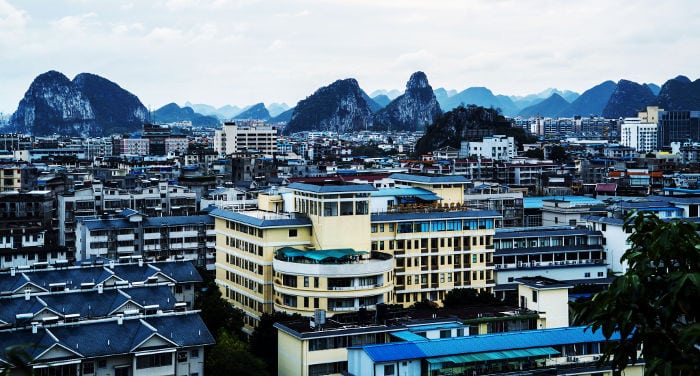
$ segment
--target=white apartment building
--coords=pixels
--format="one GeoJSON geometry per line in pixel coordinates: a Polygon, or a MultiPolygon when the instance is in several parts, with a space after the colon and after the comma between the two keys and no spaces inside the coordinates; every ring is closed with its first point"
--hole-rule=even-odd
{"type": "Polygon", "coordinates": [[[644,123],[641,118],[625,118],[621,127],[621,145],[636,149],[639,152],[649,152],[657,149],[657,123],[644,123]]]}
{"type": "Polygon", "coordinates": [[[240,126],[232,122],[227,122],[223,124],[222,129],[215,132],[214,144],[214,148],[218,153],[227,155],[237,153],[248,151],[255,151],[262,154],[271,155],[277,151],[277,129],[271,126],[263,125],[240,126]]]}
{"type": "Polygon", "coordinates": [[[483,158],[508,161],[516,155],[516,150],[514,138],[503,135],[494,135],[492,136],[484,137],[482,142],[473,142],[463,141],[461,144],[461,149],[459,154],[462,159],[474,155],[483,158]]]}

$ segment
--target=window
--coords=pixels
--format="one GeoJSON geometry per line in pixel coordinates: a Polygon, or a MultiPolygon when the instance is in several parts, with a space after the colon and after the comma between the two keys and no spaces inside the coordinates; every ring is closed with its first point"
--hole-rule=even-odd
{"type": "Polygon", "coordinates": [[[364,215],[368,214],[368,202],[366,201],[358,201],[354,204],[356,204],[355,213],[357,215],[364,215]]]}
{"type": "Polygon", "coordinates": [[[338,216],[338,207],[337,202],[324,202],[324,216],[338,216]]]}
{"type": "Polygon", "coordinates": [[[532,302],[535,302],[536,304],[538,296],[537,291],[533,290],[532,293],[532,302]]]}
{"type": "Polygon", "coordinates": [[[394,375],[394,371],[395,369],[394,364],[386,364],[388,365],[384,365],[384,375],[388,376],[389,375],[394,375]]]}
{"type": "Polygon", "coordinates": [[[136,360],[136,369],[150,368],[168,366],[172,364],[172,355],[169,353],[162,353],[160,354],[155,354],[142,356],[138,356],[136,360]]]}
{"type": "Polygon", "coordinates": [[[193,358],[199,358],[199,350],[197,349],[193,349],[192,351],[191,349],[190,357],[193,358]]]}
{"type": "Polygon", "coordinates": [[[298,233],[297,234],[297,229],[289,229],[289,237],[297,237],[298,233]]]}
{"type": "Polygon", "coordinates": [[[179,363],[183,362],[187,362],[188,358],[188,355],[186,351],[181,351],[177,353],[177,360],[179,363]]]}
{"type": "Polygon", "coordinates": [[[83,364],[83,374],[93,374],[94,372],[95,366],[94,362],[86,362],[84,363],[83,364]]]}
{"type": "Polygon", "coordinates": [[[598,272],[598,277],[603,277],[604,276],[604,272],[598,272]]]}
{"type": "Polygon", "coordinates": [[[309,287],[309,277],[307,276],[302,277],[304,278],[304,279],[303,283],[304,287],[309,287]]]}
{"type": "Polygon", "coordinates": [[[341,215],[345,216],[349,215],[353,215],[353,202],[342,202],[340,203],[341,215]]]}
{"type": "Polygon", "coordinates": [[[585,274],[584,272],[584,277],[586,278],[590,278],[590,272],[586,272],[585,274]]]}

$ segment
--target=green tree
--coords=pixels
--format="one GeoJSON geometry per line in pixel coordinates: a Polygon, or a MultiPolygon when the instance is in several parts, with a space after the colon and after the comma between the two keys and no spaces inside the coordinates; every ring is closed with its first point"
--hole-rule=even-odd
{"type": "Polygon", "coordinates": [[[242,338],[243,334],[241,330],[243,326],[243,313],[239,310],[235,308],[223,298],[217,285],[211,279],[205,286],[195,301],[194,308],[201,310],[200,315],[205,324],[211,333],[219,333],[220,329],[224,329],[230,333],[234,333],[242,338]]]}
{"type": "Polygon", "coordinates": [[[31,365],[32,358],[28,351],[32,349],[35,346],[31,344],[23,344],[19,345],[14,345],[4,348],[4,360],[10,364],[0,364],[0,376],[9,376],[17,374],[24,375],[33,375],[33,368],[31,365]]]}
{"type": "Polygon", "coordinates": [[[574,304],[574,322],[580,325],[590,325],[593,330],[600,330],[608,338],[618,331],[622,340],[606,344],[601,362],[611,361],[615,368],[623,369],[629,364],[637,360],[637,350],[641,345],[641,355],[646,363],[645,374],[688,375],[696,374],[700,361],[700,325],[697,320],[700,313],[700,237],[696,223],[684,221],[663,221],[653,214],[640,212],[632,214],[625,219],[624,229],[631,234],[628,239],[630,247],[622,257],[622,261],[628,263],[628,271],[613,281],[608,289],[593,296],[590,301],[574,304]]]}
{"type": "Polygon", "coordinates": [[[205,374],[214,376],[245,375],[260,375],[262,376],[271,374],[267,371],[265,363],[251,354],[248,350],[247,346],[241,339],[222,328],[218,333],[217,338],[217,342],[208,352],[205,363],[205,374]]]}
{"type": "Polygon", "coordinates": [[[271,314],[263,313],[260,320],[251,337],[250,344],[251,352],[265,363],[270,374],[277,374],[277,343],[278,345],[277,329],[273,326],[276,322],[289,320],[292,318],[300,318],[299,314],[289,315],[283,312],[275,312],[271,314]]]}
{"type": "Polygon", "coordinates": [[[554,161],[558,163],[565,163],[569,161],[569,156],[567,153],[565,148],[560,145],[553,145],[548,156],[554,161]]]}
{"type": "Polygon", "coordinates": [[[443,303],[446,308],[456,308],[473,306],[498,304],[502,302],[489,292],[483,291],[478,292],[474,289],[468,288],[458,288],[450,291],[446,294],[443,303]]]}
{"type": "Polygon", "coordinates": [[[536,148],[532,148],[532,149],[527,150],[524,155],[529,158],[533,158],[541,160],[544,159],[544,151],[541,149],[536,148]]]}

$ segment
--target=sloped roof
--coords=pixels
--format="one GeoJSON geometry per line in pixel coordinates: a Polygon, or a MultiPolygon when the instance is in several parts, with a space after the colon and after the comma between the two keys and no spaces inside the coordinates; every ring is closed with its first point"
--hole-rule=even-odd
{"type": "MultiPolygon", "coordinates": [[[[564,328],[545,329],[459,337],[421,341],[392,343],[351,347],[356,349],[362,348],[374,362],[383,362],[425,358],[430,358],[454,355],[469,354],[518,349],[537,348],[587,342],[605,342],[606,338],[601,331],[594,332],[586,327],[568,327],[564,328]]],[[[619,333],[615,333],[609,340],[619,340],[619,333]]]]}
{"type": "Polygon", "coordinates": [[[470,180],[463,176],[459,175],[431,176],[417,175],[399,173],[395,173],[391,175],[390,174],[389,178],[399,181],[411,182],[427,184],[451,184],[468,183],[470,180]]]}
{"type": "Polygon", "coordinates": [[[320,185],[301,183],[290,183],[287,187],[292,190],[304,191],[323,194],[328,193],[342,193],[365,192],[373,192],[377,190],[375,187],[369,184],[355,184],[333,185],[320,185]]]}

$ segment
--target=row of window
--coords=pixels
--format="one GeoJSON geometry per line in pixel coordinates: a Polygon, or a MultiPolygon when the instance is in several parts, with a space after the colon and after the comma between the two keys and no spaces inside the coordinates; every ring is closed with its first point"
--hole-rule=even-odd
{"type": "Polygon", "coordinates": [[[397,233],[403,233],[437,232],[446,231],[478,230],[480,229],[494,229],[494,219],[489,218],[487,219],[444,220],[434,221],[422,221],[399,223],[397,225],[397,233]]]}
{"type": "Polygon", "coordinates": [[[376,251],[384,251],[386,243],[386,249],[391,250],[395,250],[428,249],[428,244],[430,244],[430,250],[437,251],[441,248],[448,248],[448,250],[459,251],[466,249],[470,249],[470,246],[487,246],[491,245],[492,236],[486,234],[485,236],[465,237],[443,238],[431,238],[413,239],[403,240],[405,239],[382,241],[375,241],[371,242],[371,250],[376,251]]]}
{"type": "Polygon", "coordinates": [[[330,201],[319,202],[297,198],[296,201],[296,208],[299,212],[308,213],[311,215],[334,216],[365,215],[369,213],[369,201],[343,201],[339,202],[335,201],[329,202],[330,201]]]}
{"type": "Polygon", "coordinates": [[[226,288],[226,298],[233,300],[236,302],[257,312],[261,312],[263,304],[258,301],[238,292],[237,290],[231,290],[230,288],[226,288]]]}
{"type": "Polygon", "coordinates": [[[231,237],[226,236],[226,245],[255,255],[262,256],[263,254],[263,247],[237,238],[231,237]]]}
{"type": "Polygon", "coordinates": [[[263,274],[263,266],[259,264],[249,260],[232,255],[226,253],[226,262],[227,264],[235,266],[240,269],[247,270],[247,271],[261,275],[263,274]]]}
{"type": "MultiPolygon", "coordinates": [[[[401,267],[426,266],[430,265],[434,266],[443,265],[452,265],[453,255],[442,255],[438,256],[427,256],[399,257],[395,259],[396,267],[403,268],[401,267]]],[[[463,265],[467,266],[478,263],[491,262],[493,255],[490,253],[470,253],[472,254],[454,255],[454,265],[463,265]]]]}
{"type": "Polygon", "coordinates": [[[262,239],[263,235],[263,230],[250,226],[236,222],[226,221],[226,228],[232,230],[246,234],[256,236],[262,239]]]}
{"type": "Polygon", "coordinates": [[[263,285],[253,280],[244,277],[235,273],[230,272],[226,270],[226,279],[231,282],[239,286],[248,290],[262,294],[263,292],[263,285]]]}

